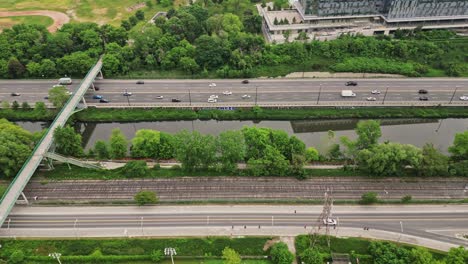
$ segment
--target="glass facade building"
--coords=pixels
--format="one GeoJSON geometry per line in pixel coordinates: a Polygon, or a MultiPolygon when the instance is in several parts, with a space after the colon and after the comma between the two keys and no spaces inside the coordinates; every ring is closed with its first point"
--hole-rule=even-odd
{"type": "Polygon", "coordinates": [[[399,19],[419,17],[455,16],[468,15],[468,0],[300,0],[304,15],[309,16],[325,17],[342,16],[371,15],[382,15],[389,19],[399,19]]]}

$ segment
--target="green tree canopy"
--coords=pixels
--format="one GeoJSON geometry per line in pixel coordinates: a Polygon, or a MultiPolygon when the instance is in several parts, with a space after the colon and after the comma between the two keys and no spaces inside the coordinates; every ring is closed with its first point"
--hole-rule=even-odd
{"type": "Polygon", "coordinates": [[[66,86],[58,86],[51,88],[48,93],[49,99],[55,107],[59,108],[63,107],[65,103],[66,103],[70,96],[68,93],[68,90],[64,87],[66,86]]]}
{"type": "Polygon", "coordinates": [[[234,250],[228,247],[227,247],[223,249],[222,253],[223,263],[226,264],[240,264],[241,262],[241,258],[239,254],[234,250]]]}
{"type": "Polygon", "coordinates": [[[456,160],[468,160],[468,130],[461,133],[457,133],[455,136],[454,140],[453,145],[449,147],[449,151],[452,155],[452,157],[456,160]]]}
{"type": "Polygon", "coordinates": [[[423,146],[422,153],[422,158],[420,166],[418,170],[419,174],[425,176],[444,176],[448,174],[448,157],[444,155],[431,144],[429,143],[423,146]]]}
{"type": "Polygon", "coordinates": [[[82,138],[80,134],[76,133],[73,127],[67,125],[64,127],[57,127],[54,132],[54,139],[56,147],[56,152],[66,156],[72,156],[79,157],[83,155],[82,138]]]}
{"type": "Polygon", "coordinates": [[[33,138],[32,134],[28,131],[10,122],[5,119],[0,119],[0,177],[13,177],[17,173],[29,156],[31,152],[33,145],[33,138]]]}
{"type": "Polygon", "coordinates": [[[139,191],[134,197],[135,202],[140,206],[148,204],[156,204],[159,200],[155,192],[153,191],[145,190],[141,190],[143,191],[139,191]]]}
{"type": "Polygon", "coordinates": [[[306,264],[323,264],[323,258],[318,250],[313,248],[306,248],[308,249],[304,250],[300,256],[302,262],[306,264]]]}
{"type": "Polygon", "coordinates": [[[278,242],[271,247],[270,255],[271,255],[272,262],[275,264],[290,264],[292,263],[294,259],[294,255],[290,252],[286,244],[282,242],[278,242]]]}
{"type": "Polygon", "coordinates": [[[110,155],[112,159],[120,159],[126,157],[128,144],[127,140],[125,136],[119,128],[116,128],[112,130],[109,142],[110,142],[110,155]]]}
{"type": "Polygon", "coordinates": [[[239,131],[223,131],[218,137],[218,146],[220,155],[220,159],[223,166],[225,170],[234,171],[237,167],[237,163],[241,162],[245,159],[246,149],[245,142],[243,134],[239,131]]]}
{"type": "Polygon", "coordinates": [[[207,168],[215,162],[216,158],[216,142],[214,137],[210,135],[202,135],[197,131],[189,132],[184,130],[176,134],[176,158],[182,163],[182,167],[187,170],[193,170],[199,168],[207,168]]]}
{"type": "Polygon", "coordinates": [[[132,140],[131,152],[131,156],[135,158],[158,158],[159,147],[160,143],[160,132],[156,130],[145,129],[141,129],[137,131],[135,136],[132,140]]]}

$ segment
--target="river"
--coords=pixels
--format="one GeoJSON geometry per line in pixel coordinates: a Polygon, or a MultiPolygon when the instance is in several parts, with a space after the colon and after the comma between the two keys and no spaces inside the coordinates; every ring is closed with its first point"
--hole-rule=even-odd
{"type": "MultiPolygon", "coordinates": [[[[218,135],[221,131],[240,129],[244,126],[250,126],[267,127],[275,129],[280,129],[303,140],[307,146],[314,146],[321,152],[327,147],[327,132],[331,130],[335,131],[337,142],[340,136],[355,138],[354,128],[359,119],[342,119],[340,120],[319,120],[297,121],[217,121],[213,120],[175,121],[166,121],[123,123],[76,123],[76,129],[82,134],[84,148],[89,149],[98,140],[107,140],[112,129],[119,127],[130,140],[138,129],[153,129],[172,133],[176,133],[184,129],[191,131],[196,130],[204,134],[218,135]]],[[[420,147],[429,142],[433,143],[435,147],[447,154],[447,147],[452,144],[455,133],[459,133],[468,130],[468,119],[418,119],[381,119],[382,136],[381,141],[390,141],[411,144],[420,147]]],[[[48,126],[48,122],[15,122],[29,131],[38,131],[48,126]]]]}

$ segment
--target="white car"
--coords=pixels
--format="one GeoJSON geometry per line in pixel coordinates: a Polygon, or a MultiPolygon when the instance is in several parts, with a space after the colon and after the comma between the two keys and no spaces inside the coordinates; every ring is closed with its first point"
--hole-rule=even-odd
{"type": "Polygon", "coordinates": [[[156,96],[156,99],[163,99],[165,97],[161,95],[160,96],[156,96]]]}
{"type": "Polygon", "coordinates": [[[367,97],[366,100],[369,101],[375,101],[378,100],[374,97],[367,97]]]}
{"type": "Polygon", "coordinates": [[[380,94],[382,93],[378,90],[373,90],[372,89],[371,94],[380,94]]]}
{"type": "Polygon", "coordinates": [[[224,90],[223,95],[232,95],[232,92],[230,91],[225,91],[224,90]]]}
{"type": "Polygon", "coordinates": [[[132,96],[132,93],[127,91],[126,90],[123,94],[123,96],[132,96]]]}
{"type": "Polygon", "coordinates": [[[210,95],[209,99],[210,98],[217,99],[219,98],[218,95],[210,95]]]}
{"type": "Polygon", "coordinates": [[[209,98],[208,101],[208,103],[216,103],[217,101],[217,99],[215,98],[209,98]]]}
{"type": "Polygon", "coordinates": [[[216,84],[215,83],[211,83],[210,82],[209,87],[216,87],[216,84]]]}
{"type": "Polygon", "coordinates": [[[57,84],[52,86],[53,88],[60,87],[64,87],[64,85],[57,84]]]}
{"type": "Polygon", "coordinates": [[[464,101],[468,101],[468,96],[464,96],[466,95],[462,96],[461,95],[460,100],[464,101]]]}
{"type": "Polygon", "coordinates": [[[68,96],[69,95],[70,95],[74,94],[70,91],[67,91],[68,96]]]}
{"type": "Polygon", "coordinates": [[[337,220],[332,218],[326,218],[328,219],[323,219],[323,224],[326,225],[331,225],[336,226],[337,224],[337,220]]]}
{"type": "Polygon", "coordinates": [[[244,94],[243,96],[242,94],[242,99],[248,99],[252,97],[249,95],[244,94]]]}

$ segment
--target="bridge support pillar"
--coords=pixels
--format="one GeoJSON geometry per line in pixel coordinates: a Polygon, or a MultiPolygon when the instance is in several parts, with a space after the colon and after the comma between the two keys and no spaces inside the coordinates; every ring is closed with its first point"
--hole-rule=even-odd
{"type": "Polygon", "coordinates": [[[24,199],[20,200],[21,199],[16,200],[16,203],[19,204],[24,204],[29,205],[28,199],[26,197],[24,193],[25,192],[21,192],[21,197],[24,199]]]}
{"type": "Polygon", "coordinates": [[[96,77],[96,79],[104,79],[102,71],[99,71],[99,72],[96,77]]]}

